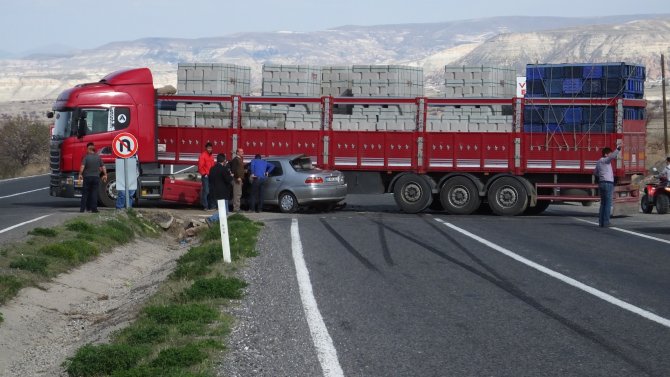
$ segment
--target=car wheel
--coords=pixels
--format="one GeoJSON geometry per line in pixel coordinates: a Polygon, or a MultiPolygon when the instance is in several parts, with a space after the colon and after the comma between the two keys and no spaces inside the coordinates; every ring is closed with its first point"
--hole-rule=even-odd
{"type": "Polygon", "coordinates": [[[298,207],[298,202],[296,198],[291,192],[285,191],[280,194],[278,198],[280,212],[285,213],[293,213],[297,211],[298,207]]]}
{"type": "Polygon", "coordinates": [[[111,208],[115,207],[118,194],[116,188],[116,181],[115,172],[108,172],[107,177],[108,175],[107,183],[100,180],[100,184],[98,190],[98,201],[100,205],[106,207],[111,208]]]}
{"type": "Polygon", "coordinates": [[[528,194],[526,189],[523,184],[513,177],[503,177],[498,179],[489,187],[488,194],[488,203],[494,213],[503,216],[515,216],[521,214],[526,210],[528,202],[528,194]]]}
{"type": "Polygon", "coordinates": [[[641,199],[641,208],[642,212],[646,214],[650,214],[652,212],[653,208],[653,204],[649,202],[649,199],[648,194],[644,194],[641,199]]]}
{"type": "Polygon", "coordinates": [[[457,176],[447,180],[440,190],[440,200],[444,208],[448,213],[456,215],[469,215],[479,208],[481,201],[477,188],[471,180],[462,176],[457,176]]]}
{"type": "Polygon", "coordinates": [[[660,214],[666,214],[668,211],[670,204],[670,200],[668,196],[663,194],[659,194],[656,199],[656,209],[659,215],[660,214]]]}

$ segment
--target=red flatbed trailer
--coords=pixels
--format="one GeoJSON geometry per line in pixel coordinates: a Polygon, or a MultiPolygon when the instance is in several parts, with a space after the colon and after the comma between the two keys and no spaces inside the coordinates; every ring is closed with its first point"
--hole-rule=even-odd
{"type": "MultiPolygon", "coordinates": [[[[56,124],[52,150],[52,196],[74,196],[76,189],[68,185],[77,168],[87,142],[92,141],[105,152],[115,134],[122,131],[133,133],[140,143],[139,160],[141,164],[195,164],[206,142],[212,142],[215,152],[229,152],[243,146],[247,155],[280,155],[301,153],[311,157],[317,167],[345,171],[349,187],[360,192],[370,191],[362,182],[378,182],[385,191],[393,193],[399,207],[406,212],[415,213],[430,207],[443,209],[452,214],[469,214],[487,202],[495,214],[506,215],[542,212],[551,201],[576,201],[587,203],[598,200],[592,173],[602,148],[623,142],[623,152],[615,165],[616,188],[615,209],[619,212],[637,211],[638,188],[631,185],[631,175],[645,173],[646,120],[623,120],[623,107],[645,108],[645,100],[614,98],[566,98],[454,99],[423,97],[409,98],[206,96],[157,95],[148,68],[115,72],[99,82],[76,87],[63,93],[54,106],[54,110],[75,117],[82,111],[99,110],[114,114],[122,110],[129,114],[130,122],[119,130],[111,120],[106,131],[97,133],[77,132],[71,128],[69,134],[56,124]],[[615,133],[578,132],[555,132],[539,133],[523,132],[524,107],[529,105],[574,106],[606,106],[615,108],[615,133]],[[429,131],[426,126],[429,112],[449,107],[468,106],[502,106],[512,108],[513,122],[510,132],[467,132],[429,131]],[[385,131],[333,130],[333,110],[336,105],[413,106],[416,124],[413,130],[385,131]],[[316,129],[251,128],[242,124],[248,106],[278,104],[319,106],[320,127],[316,129]],[[195,127],[164,126],[159,123],[159,108],[171,107],[178,103],[220,103],[229,109],[230,126],[221,128],[206,125],[195,127]]],[[[162,198],[175,201],[174,186],[170,198],[163,196],[163,182],[169,175],[140,176],[140,199],[162,198]]],[[[102,156],[105,162],[112,162],[111,154],[102,156]]]]}

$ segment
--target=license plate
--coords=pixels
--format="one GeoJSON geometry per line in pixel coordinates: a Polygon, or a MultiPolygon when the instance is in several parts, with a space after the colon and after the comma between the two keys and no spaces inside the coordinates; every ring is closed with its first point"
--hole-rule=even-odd
{"type": "Polygon", "coordinates": [[[326,177],[325,181],[328,182],[336,182],[338,181],[338,177],[326,177]]]}

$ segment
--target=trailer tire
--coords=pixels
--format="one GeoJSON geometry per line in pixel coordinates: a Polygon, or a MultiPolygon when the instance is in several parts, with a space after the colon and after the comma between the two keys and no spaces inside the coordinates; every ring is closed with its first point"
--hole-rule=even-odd
{"type": "Polygon", "coordinates": [[[656,209],[659,215],[660,214],[666,214],[668,211],[670,204],[670,200],[669,196],[661,193],[657,196],[656,201],[656,209]]]}
{"type": "Polygon", "coordinates": [[[114,208],[116,204],[116,200],[118,195],[116,188],[116,179],[115,172],[108,172],[107,177],[107,182],[100,181],[98,192],[98,201],[101,206],[110,208],[114,208]]]}
{"type": "Polygon", "coordinates": [[[278,199],[279,208],[280,212],[285,213],[292,213],[296,212],[299,206],[297,199],[293,193],[287,191],[283,191],[285,192],[280,193],[278,199]]]}
{"type": "Polygon", "coordinates": [[[394,186],[394,198],[396,203],[401,210],[407,213],[417,213],[428,207],[432,201],[432,194],[430,185],[425,179],[418,175],[414,174],[405,174],[398,179],[394,186]]]}
{"type": "Polygon", "coordinates": [[[527,207],[527,208],[524,213],[526,215],[532,215],[530,216],[538,215],[544,212],[548,207],[551,203],[551,201],[549,200],[538,200],[535,207],[527,207]]]}
{"type": "Polygon", "coordinates": [[[512,177],[506,176],[498,179],[489,187],[487,196],[489,205],[494,213],[501,216],[515,216],[521,214],[526,210],[528,203],[528,193],[523,183],[512,177]]]}
{"type": "Polygon", "coordinates": [[[648,194],[644,194],[641,199],[641,208],[642,212],[646,214],[650,214],[653,210],[653,204],[649,203],[649,199],[648,194]]]}
{"type": "Polygon", "coordinates": [[[469,215],[478,209],[481,203],[481,199],[476,186],[471,180],[463,176],[455,176],[447,180],[442,187],[440,191],[440,201],[444,209],[449,213],[455,215],[469,215]]]}

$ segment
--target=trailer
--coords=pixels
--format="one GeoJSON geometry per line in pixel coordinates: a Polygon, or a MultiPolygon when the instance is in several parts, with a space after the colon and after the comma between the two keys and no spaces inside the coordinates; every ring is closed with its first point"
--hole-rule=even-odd
{"type": "MultiPolygon", "coordinates": [[[[642,99],[623,96],[492,98],[378,97],[208,95],[157,94],[149,68],[115,71],[96,83],[83,84],[62,93],[53,105],[55,123],[51,146],[51,196],[76,197],[81,189],[75,186],[77,171],[87,143],[94,142],[109,171],[108,183],[101,185],[101,200],[104,205],[113,205],[115,194],[111,141],[119,132],[129,132],[139,140],[138,159],[143,168],[173,165],[195,164],[206,143],[212,143],[215,152],[229,153],[242,146],[248,155],[273,155],[302,154],[309,156],[317,167],[344,171],[350,191],[361,193],[383,192],[392,193],[399,208],[406,213],[417,213],[429,208],[445,211],[450,214],[469,214],[486,205],[496,214],[508,216],[542,213],[550,203],[566,201],[588,204],[599,200],[593,170],[603,148],[622,142],[623,152],[615,163],[615,212],[622,213],[637,211],[638,187],[632,184],[632,175],[645,173],[646,122],[642,115],[647,103],[642,99]],[[454,109],[499,109],[510,122],[497,123],[497,127],[475,126],[472,115],[460,128],[443,129],[440,124],[454,109]],[[295,107],[304,108],[302,121],[291,122],[285,117],[295,107]],[[588,121],[583,109],[593,110],[594,122],[569,121],[577,114],[588,121]],[[404,113],[393,121],[384,123],[384,110],[404,113]],[[546,119],[537,128],[529,119],[541,112],[546,119]],[[551,123],[547,109],[561,114],[561,119],[551,123]],[[177,114],[193,108],[193,117],[183,120],[177,114]]],[[[159,199],[195,204],[199,187],[196,177],[184,180],[168,173],[140,174],[137,193],[139,200],[159,199]]]]}

